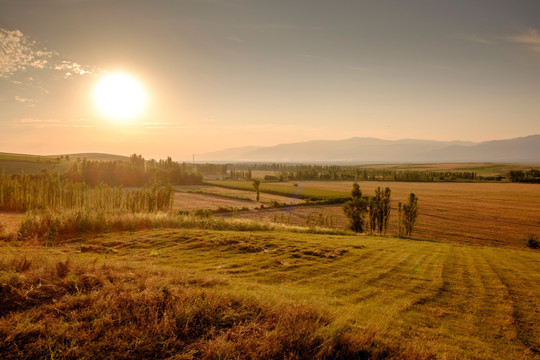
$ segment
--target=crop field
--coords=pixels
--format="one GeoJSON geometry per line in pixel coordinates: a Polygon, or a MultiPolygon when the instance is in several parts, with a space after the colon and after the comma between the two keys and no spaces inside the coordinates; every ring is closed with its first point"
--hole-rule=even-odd
{"type": "MultiPolygon", "coordinates": [[[[248,190],[242,190],[206,185],[178,185],[174,187],[177,192],[210,195],[215,195],[236,200],[248,200],[254,202],[256,201],[256,192],[248,190]]],[[[270,194],[264,193],[260,193],[260,203],[269,203],[273,201],[285,204],[296,204],[305,202],[301,199],[290,197],[270,194]]]]}
{"type": "Polygon", "coordinates": [[[511,170],[528,170],[532,168],[538,168],[537,164],[530,165],[526,164],[515,164],[493,163],[433,163],[431,164],[428,163],[424,164],[389,164],[369,165],[359,166],[359,168],[374,169],[385,169],[401,171],[452,171],[464,171],[475,172],[480,176],[503,176],[511,170]]]}
{"type": "MultiPolygon", "coordinates": [[[[410,192],[414,192],[419,198],[420,215],[413,235],[420,238],[483,245],[493,245],[523,248],[523,239],[527,233],[540,234],[540,186],[533,184],[495,183],[443,183],[359,182],[360,186],[364,194],[372,195],[377,187],[391,187],[393,209],[388,233],[397,233],[397,201],[404,201],[410,192]]],[[[346,226],[346,220],[340,205],[291,207],[242,213],[242,216],[270,221],[284,221],[299,225],[306,225],[309,217],[310,224],[315,224],[315,220],[321,216],[325,218],[331,217],[334,226],[342,228],[346,226]]],[[[299,194],[316,194],[322,198],[335,196],[340,197],[348,196],[353,182],[321,181],[299,181],[295,187],[292,183],[273,183],[260,185],[263,192],[267,189],[262,185],[271,185],[270,189],[286,193],[294,190],[299,194]]],[[[227,186],[245,187],[250,182],[227,182],[227,186]]]]}
{"type": "Polygon", "coordinates": [[[296,234],[284,232],[245,232],[172,229],[121,233],[73,239],[53,247],[44,247],[36,243],[0,243],[0,285],[10,288],[15,302],[5,303],[0,318],[0,348],[9,349],[8,358],[43,357],[52,358],[85,356],[122,355],[134,358],[150,353],[160,357],[203,358],[334,358],[340,355],[347,358],[452,359],[537,359],[540,354],[540,254],[536,252],[384,237],[296,234]]]}
{"type": "Polygon", "coordinates": [[[174,195],[174,203],[173,208],[176,210],[191,211],[201,209],[205,209],[216,210],[221,207],[238,208],[247,208],[252,209],[260,206],[257,202],[249,200],[235,199],[216,195],[196,193],[176,192],[174,195]]]}
{"type": "MultiPolygon", "coordinates": [[[[299,182],[278,182],[264,183],[259,184],[261,193],[275,194],[294,198],[305,199],[309,198],[314,199],[330,199],[348,197],[350,196],[350,190],[347,191],[328,189],[324,187],[298,186],[299,182]]],[[[226,180],[222,181],[212,181],[207,183],[220,187],[244,190],[253,190],[253,186],[251,181],[237,181],[226,180]]],[[[322,182],[320,183],[324,184],[327,182],[322,182]]]]}

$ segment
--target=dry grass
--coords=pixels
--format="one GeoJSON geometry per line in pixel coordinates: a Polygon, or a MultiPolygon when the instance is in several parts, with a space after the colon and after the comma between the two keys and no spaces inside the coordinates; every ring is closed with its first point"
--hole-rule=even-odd
{"type": "Polygon", "coordinates": [[[351,232],[315,226],[308,227],[280,224],[276,224],[246,219],[188,215],[169,213],[122,213],[87,211],[70,211],[59,213],[46,212],[36,213],[28,213],[21,223],[19,228],[15,234],[2,235],[7,240],[14,238],[21,240],[38,240],[47,245],[55,245],[62,242],[67,238],[75,236],[86,236],[114,232],[130,231],[131,232],[148,229],[165,229],[169,228],[184,229],[203,229],[243,231],[282,231],[325,234],[339,234],[352,235],[351,232]]]}
{"type": "Polygon", "coordinates": [[[19,227],[22,220],[24,219],[25,215],[19,212],[12,212],[0,211],[0,223],[4,224],[4,229],[5,233],[13,233],[17,231],[19,227]]]}
{"type": "Polygon", "coordinates": [[[115,265],[81,256],[65,259],[61,252],[29,247],[15,255],[5,253],[7,249],[3,246],[0,264],[0,356],[4,359],[78,359],[82,358],[111,359],[300,359],[427,358],[404,347],[391,348],[379,341],[373,332],[354,330],[336,323],[333,315],[314,304],[301,304],[284,301],[275,302],[243,294],[233,294],[226,279],[212,276],[194,276],[184,272],[159,270],[148,264],[128,265],[115,265]]]}

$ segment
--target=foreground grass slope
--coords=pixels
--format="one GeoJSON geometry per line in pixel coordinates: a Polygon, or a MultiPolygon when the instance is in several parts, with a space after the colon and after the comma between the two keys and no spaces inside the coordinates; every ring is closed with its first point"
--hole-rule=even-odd
{"type": "Polygon", "coordinates": [[[218,358],[345,358],[536,359],[540,354],[540,256],[537,252],[390,238],[300,234],[284,232],[244,232],[201,230],[168,230],[160,229],[72,239],[54,247],[14,242],[1,244],[0,279],[0,352],[9,358],[40,357],[65,358],[91,357],[218,358]]]}

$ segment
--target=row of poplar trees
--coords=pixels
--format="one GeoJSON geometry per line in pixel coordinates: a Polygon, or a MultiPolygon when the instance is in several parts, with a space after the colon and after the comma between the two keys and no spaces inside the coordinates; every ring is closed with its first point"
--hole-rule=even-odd
{"type": "MultiPolygon", "coordinates": [[[[379,187],[375,190],[375,196],[363,196],[358,183],[354,183],[351,193],[351,199],[343,205],[343,210],[349,221],[348,225],[350,229],[358,233],[368,230],[372,233],[377,232],[380,234],[387,231],[391,209],[391,189],[387,187],[383,189],[379,187]],[[368,217],[366,222],[366,213],[368,217]]],[[[398,234],[401,235],[411,236],[415,224],[418,216],[418,199],[414,193],[410,193],[406,203],[398,202],[398,234]]]]}

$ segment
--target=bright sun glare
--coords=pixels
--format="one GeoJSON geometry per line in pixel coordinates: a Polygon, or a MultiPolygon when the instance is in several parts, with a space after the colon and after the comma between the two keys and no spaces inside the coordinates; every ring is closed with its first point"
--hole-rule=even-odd
{"type": "Polygon", "coordinates": [[[95,102],[100,112],[107,117],[120,121],[132,119],[141,115],[146,105],[147,99],[147,93],[141,84],[134,78],[129,75],[121,73],[114,73],[101,78],[95,87],[93,93],[95,102]]]}

